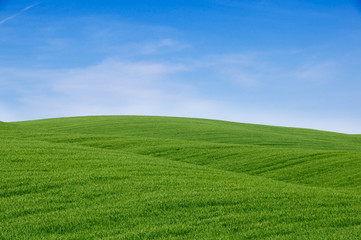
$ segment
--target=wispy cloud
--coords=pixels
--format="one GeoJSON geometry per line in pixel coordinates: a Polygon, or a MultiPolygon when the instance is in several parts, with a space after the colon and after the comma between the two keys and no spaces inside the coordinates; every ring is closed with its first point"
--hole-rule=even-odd
{"type": "Polygon", "coordinates": [[[193,62],[194,69],[198,69],[202,68],[212,72],[221,80],[233,84],[237,85],[241,88],[271,88],[279,86],[290,88],[299,87],[304,87],[306,84],[319,87],[321,85],[328,85],[338,77],[339,66],[341,62],[333,59],[323,58],[318,58],[312,55],[305,57],[291,51],[285,51],[281,53],[265,52],[247,52],[236,54],[229,54],[210,56],[197,59],[193,62]],[[293,61],[284,61],[288,58],[293,61]]]}
{"type": "MultiPolygon", "coordinates": [[[[345,119],[337,119],[328,115],[316,115],[311,117],[295,110],[290,114],[287,109],[268,109],[267,105],[263,106],[250,105],[218,99],[213,96],[202,96],[201,89],[194,86],[192,82],[186,83],[182,82],[179,74],[186,72],[197,71],[201,68],[213,69],[220,65],[216,71],[225,72],[225,63],[234,64],[229,71],[235,71],[237,66],[246,69],[241,69],[240,73],[249,75],[253,78],[254,71],[251,67],[257,62],[261,62],[259,58],[245,55],[219,57],[219,62],[209,62],[203,66],[188,66],[187,64],[156,61],[129,61],[114,59],[109,59],[97,64],[86,67],[69,69],[39,70],[0,69],[0,74],[3,78],[0,82],[0,91],[9,92],[9,87],[14,94],[12,97],[14,106],[0,106],[0,120],[5,121],[67,116],[120,114],[139,115],[157,115],[199,117],[228,120],[234,121],[300,127],[307,127],[344,132],[359,132],[360,128],[352,121],[345,119]],[[246,72],[247,67],[251,68],[250,72],[246,72]]],[[[317,71],[306,69],[301,78],[318,77],[317,71]]],[[[324,71],[323,64],[320,70],[324,71]]],[[[233,73],[225,76],[230,77],[233,73]]]]}
{"type": "Polygon", "coordinates": [[[171,49],[176,51],[177,50],[182,50],[185,48],[189,47],[188,45],[178,42],[172,39],[166,38],[168,39],[163,39],[157,42],[153,43],[149,43],[143,44],[140,48],[140,53],[143,54],[147,55],[154,54],[161,51],[162,50],[166,49],[170,50],[171,49]]]}
{"type": "Polygon", "coordinates": [[[35,3],[26,7],[22,9],[18,12],[15,14],[8,17],[4,19],[0,20],[0,25],[1,25],[8,21],[13,19],[23,13],[36,6],[40,4],[39,2],[37,3],[35,3]]]}
{"type": "Polygon", "coordinates": [[[323,62],[316,62],[308,63],[296,70],[294,74],[295,78],[301,80],[305,82],[308,82],[322,84],[330,81],[334,79],[337,75],[337,64],[336,62],[328,61],[327,60],[323,62]]]}
{"type": "MultiPolygon", "coordinates": [[[[172,61],[150,60],[135,60],[112,58],[82,67],[61,69],[57,68],[50,70],[8,69],[0,68],[0,104],[3,96],[9,103],[0,107],[0,120],[4,121],[21,120],[65,116],[122,114],[137,115],[159,115],[197,117],[265,124],[312,128],[352,133],[359,132],[361,128],[352,119],[334,117],[334,109],[324,110],[327,106],[336,106],[339,100],[334,97],[330,100],[324,88],[331,84],[338,71],[336,60],[301,58],[289,64],[284,64],[280,56],[264,53],[248,53],[217,55],[197,59],[172,61]],[[207,94],[207,90],[211,89],[212,94],[207,94]],[[211,85],[219,81],[219,85],[211,85]],[[301,89],[298,93],[293,89],[301,89]],[[327,103],[323,102],[327,98],[327,103]]],[[[162,44],[167,45],[171,43],[166,41],[162,44]]],[[[342,94],[342,88],[337,93],[342,94]]]]}
{"type": "Polygon", "coordinates": [[[16,111],[17,119],[32,118],[39,118],[59,116],[107,114],[137,114],[160,115],[189,115],[200,110],[197,106],[201,106],[202,110],[211,105],[203,99],[194,96],[190,90],[190,86],[178,83],[176,74],[187,71],[186,67],[181,64],[135,61],[125,61],[110,59],[99,64],[82,68],[59,70],[0,70],[8,81],[1,84],[16,91],[12,97],[17,105],[16,111]],[[31,109],[37,109],[35,115],[31,109]],[[18,84],[14,85],[14,79],[18,84]]]}

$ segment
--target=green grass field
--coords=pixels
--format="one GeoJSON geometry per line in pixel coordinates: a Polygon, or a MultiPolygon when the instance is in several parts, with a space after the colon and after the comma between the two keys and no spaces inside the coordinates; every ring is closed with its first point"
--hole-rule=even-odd
{"type": "Polygon", "coordinates": [[[65,118],[7,123],[0,122],[0,239],[361,239],[361,135],[352,135],[303,129],[276,127],[199,119],[128,116],[100,116],[65,118]]]}

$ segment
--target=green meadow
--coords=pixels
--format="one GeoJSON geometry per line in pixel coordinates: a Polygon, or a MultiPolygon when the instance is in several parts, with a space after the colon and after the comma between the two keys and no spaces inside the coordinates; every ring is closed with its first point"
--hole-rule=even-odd
{"type": "Polygon", "coordinates": [[[216,239],[361,239],[361,135],[352,135],[305,129],[289,128],[200,119],[163,117],[127,116],[96,116],[51,119],[6,123],[0,122],[0,239],[216,239]]]}

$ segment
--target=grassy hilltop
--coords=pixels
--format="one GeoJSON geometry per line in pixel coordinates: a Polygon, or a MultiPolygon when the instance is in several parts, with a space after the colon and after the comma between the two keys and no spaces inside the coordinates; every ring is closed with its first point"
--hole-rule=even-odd
{"type": "Polygon", "coordinates": [[[276,127],[199,119],[160,117],[120,116],[100,116],[65,118],[7,123],[0,122],[0,239],[235,239],[361,239],[361,136],[304,129],[276,127]]]}

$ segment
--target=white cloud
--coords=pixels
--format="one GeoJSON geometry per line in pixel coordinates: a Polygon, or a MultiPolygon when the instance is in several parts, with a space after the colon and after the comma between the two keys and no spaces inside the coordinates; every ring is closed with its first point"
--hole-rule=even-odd
{"type": "MultiPolygon", "coordinates": [[[[239,100],[234,102],[227,100],[222,100],[217,96],[203,95],[202,89],[193,84],[194,77],[186,81],[181,77],[183,73],[192,74],[202,69],[214,73],[218,73],[220,77],[232,77],[231,81],[236,81],[238,76],[242,73],[244,78],[238,81],[243,81],[247,78],[265,85],[266,77],[274,78],[296,75],[297,70],[290,70],[285,73],[274,69],[259,57],[250,57],[244,56],[238,56],[222,57],[185,64],[178,64],[153,61],[127,61],[115,59],[109,59],[98,64],[82,68],[55,70],[0,69],[0,86],[4,92],[13,92],[16,102],[11,103],[14,107],[10,110],[9,103],[6,108],[0,106],[0,112],[1,120],[10,121],[54,117],[90,115],[153,115],[176,116],[208,118],[252,123],[311,128],[353,133],[361,131],[360,127],[350,119],[344,118],[337,118],[320,113],[312,115],[312,111],[292,111],[288,108],[277,107],[271,108],[265,99],[261,99],[261,105],[239,100]],[[268,76],[272,71],[276,75],[268,76]],[[261,73],[256,73],[258,68],[261,73]]],[[[324,69],[320,66],[311,74],[315,76],[316,71],[324,69]]],[[[219,96],[225,96],[224,92],[219,96]]],[[[302,76],[308,78],[307,74],[302,76]]]]}
{"type": "Polygon", "coordinates": [[[314,83],[318,83],[320,84],[328,82],[336,77],[337,71],[336,72],[337,65],[335,62],[329,61],[322,61],[324,62],[309,63],[305,64],[297,69],[294,73],[295,78],[300,80],[314,83]]]}
{"type": "Polygon", "coordinates": [[[193,61],[192,65],[194,69],[204,69],[208,71],[212,72],[220,79],[229,83],[232,83],[241,87],[256,87],[261,85],[265,75],[268,75],[268,71],[272,69],[270,66],[264,66],[268,64],[263,60],[259,53],[244,53],[242,54],[233,54],[213,56],[208,56],[204,58],[198,59],[193,61]]]}
{"type": "Polygon", "coordinates": [[[186,70],[185,66],[179,65],[148,62],[128,62],[113,60],[106,61],[94,66],[66,71],[62,76],[57,78],[53,83],[52,87],[54,92],[80,102],[91,104],[101,103],[121,106],[130,102],[145,102],[159,100],[165,97],[171,89],[166,89],[165,87],[169,77],[175,73],[186,70]]]}
{"type": "Polygon", "coordinates": [[[133,47],[138,50],[135,51],[139,53],[146,55],[155,54],[164,51],[177,51],[182,50],[189,47],[189,45],[182,43],[179,42],[173,39],[167,38],[160,40],[156,42],[144,43],[140,45],[134,45],[133,47]]]}
{"type": "Polygon", "coordinates": [[[196,96],[195,92],[191,92],[192,87],[178,82],[175,74],[188,70],[186,66],[179,64],[169,64],[154,62],[130,62],[112,59],[90,67],[65,70],[33,71],[25,71],[7,70],[10,80],[23,84],[14,86],[19,93],[18,102],[22,106],[13,111],[19,119],[10,119],[16,120],[36,118],[84,115],[115,114],[164,115],[178,115],[191,116],[196,113],[208,111],[212,103],[196,96]]]}
{"type": "Polygon", "coordinates": [[[194,61],[193,65],[195,69],[200,68],[208,69],[216,74],[221,80],[237,85],[241,88],[273,87],[277,85],[288,88],[305,87],[305,83],[316,86],[332,83],[338,76],[339,66],[337,61],[326,59],[315,59],[315,56],[304,57],[300,59],[294,59],[293,63],[284,59],[296,58],[297,54],[294,50],[278,53],[256,52],[247,52],[240,54],[230,54],[215,56],[211,56],[198,60],[194,61]]]}

